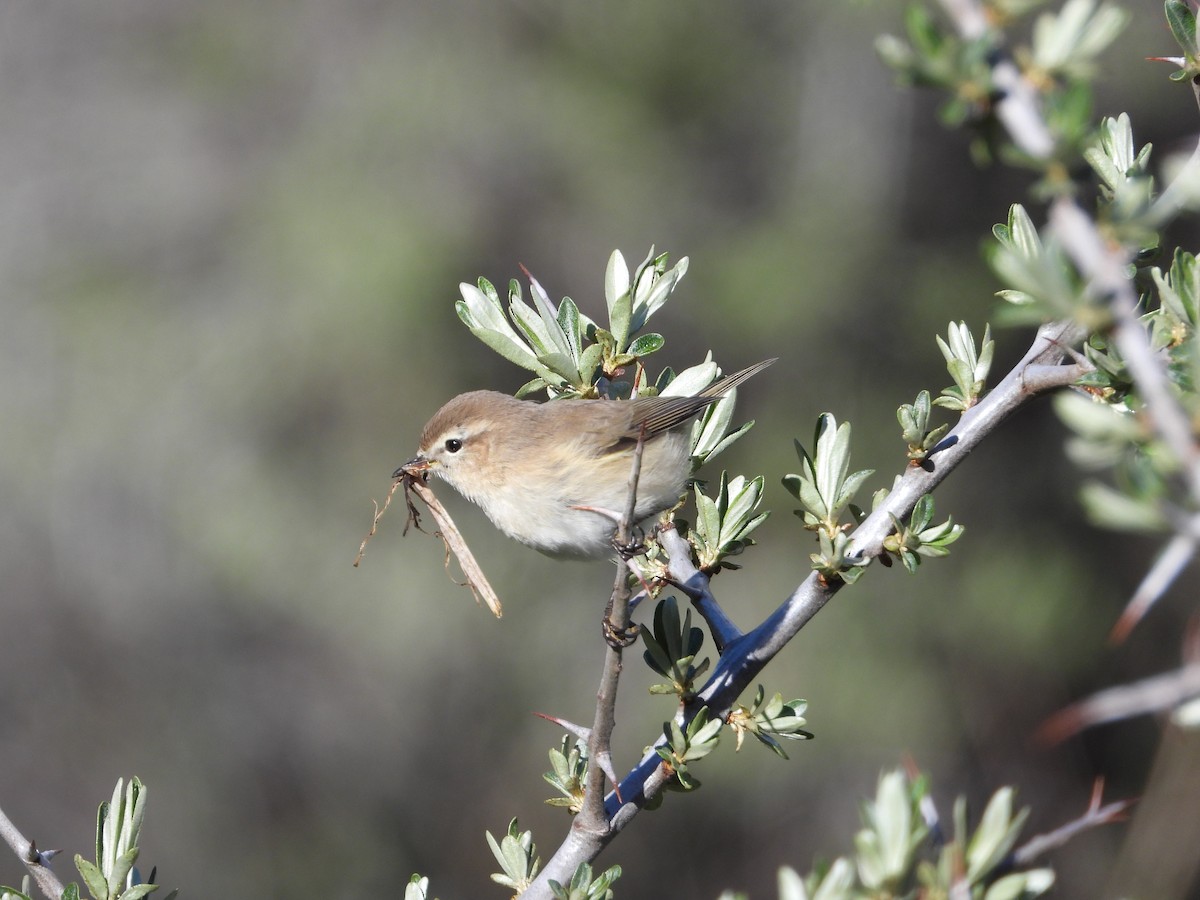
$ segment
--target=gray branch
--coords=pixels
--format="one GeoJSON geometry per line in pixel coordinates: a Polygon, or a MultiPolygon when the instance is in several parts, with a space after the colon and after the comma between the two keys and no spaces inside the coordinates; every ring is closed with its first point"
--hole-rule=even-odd
{"type": "Polygon", "coordinates": [[[52,900],[59,900],[65,887],[54,873],[46,866],[52,853],[39,852],[35,844],[27,840],[0,809],[0,835],[25,866],[42,892],[52,900]]]}
{"type": "MultiPolygon", "coordinates": [[[[854,532],[853,552],[867,562],[883,553],[883,539],[893,530],[892,515],[904,522],[921,496],[929,493],[964,460],[973,448],[1017,409],[1040,393],[1072,383],[1081,374],[1078,365],[1063,365],[1071,347],[1083,337],[1083,329],[1068,321],[1043,326],[1022,361],[972,409],[968,410],[935,449],[925,467],[908,466],[885,501],[854,532]]],[[[772,658],[814,617],[844,584],[840,581],[826,581],[813,571],[771,615],[752,631],[730,640],[713,673],[696,698],[677,718],[684,725],[704,705],[712,716],[727,717],[740,696],[772,658]]],[[[522,898],[526,900],[549,900],[549,878],[565,885],[580,863],[593,860],[607,845],[670,780],[653,747],[606,800],[607,830],[575,826],[522,898]]],[[[692,577],[684,579],[699,595],[712,595],[692,577]]],[[[670,545],[673,567],[682,548],[670,545]]],[[[679,574],[687,570],[680,563],[679,574]]]]}

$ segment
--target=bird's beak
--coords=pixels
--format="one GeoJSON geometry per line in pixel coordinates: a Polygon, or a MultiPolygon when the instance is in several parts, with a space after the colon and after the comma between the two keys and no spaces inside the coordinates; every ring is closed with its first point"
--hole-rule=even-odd
{"type": "Polygon", "coordinates": [[[398,478],[408,475],[424,479],[432,466],[432,461],[418,454],[418,455],[396,469],[393,473],[392,478],[398,478]]]}

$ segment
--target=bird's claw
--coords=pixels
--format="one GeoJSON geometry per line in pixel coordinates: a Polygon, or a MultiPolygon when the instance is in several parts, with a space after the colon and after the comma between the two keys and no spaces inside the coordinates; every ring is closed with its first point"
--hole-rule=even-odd
{"type": "Polygon", "coordinates": [[[622,650],[633,645],[642,627],[634,622],[622,627],[618,627],[609,614],[602,619],[602,629],[605,641],[613,650],[622,650]]]}
{"type": "Polygon", "coordinates": [[[631,530],[632,532],[630,540],[626,542],[622,542],[617,535],[613,535],[612,544],[613,548],[620,558],[627,561],[647,551],[645,531],[638,525],[634,525],[631,530]]]}

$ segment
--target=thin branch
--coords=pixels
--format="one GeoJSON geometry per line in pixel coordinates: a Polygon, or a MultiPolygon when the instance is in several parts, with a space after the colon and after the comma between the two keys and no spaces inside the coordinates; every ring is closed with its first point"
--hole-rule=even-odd
{"type": "MultiPolygon", "coordinates": [[[[1023,359],[978,404],[967,411],[930,456],[927,467],[908,466],[888,497],[854,532],[854,552],[867,561],[883,553],[883,540],[893,530],[892,516],[905,521],[920,498],[930,492],[964,460],[973,448],[1016,410],[1043,391],[1063,383],[1075,365],[1060,366],[1070,347],[1079,341],[1085,332],[1071,321],[1043,325],[1023,359]],[[1049,378],[1042,367],[1062,367],[1062,378],[1049,378]],[[1026,378],[1032,371],[1038,377],[1026,378]]],[[[744,690],[779,651],[808,623],[844,584],[839,580],[826,581],[813,571],[771,615],[753,630],[729,642],[714,671],[694,702],[676,718],[684,726],[703,704],[714,717],[726,718],[744,690]]],[[[551,896],[543,882],[550,877],[564,884],[581,862],[593,860],[604,848],[670,780],[653,746],[606,800],[608,830],[583,829],[577,823],[542,871],[541,877],[522,897],[533,900],[551,896]]]]}
{"type": "MultiPolygon", "coordinates": [[[[991,69],[992,83],[1000,97],[994,104],[994,114],[1018,147],[1034,159],[1048,159],[1054,151],[1054,139],[1046,124],[1038,99],[1037,89],[1023,76],[1015,63],[1005,55],[997,54],[991,69]]],[[[964,39],[970,41],[985,40],[993,31],[986,12],[978,0],[941,0],[941,4],[964,39]]]]}
{"type": "Polygon", "coordinates": [[[1086,728],[1100,724],[1172,709],[1189,700],[1200,696],[1200,664],[1193,663],[1172,671],[1131,683],[1108,688],[1069,706],[1052,716],[1038,729],[1037,736],[1040,741],[1050,744],[1056,744],[1086,728]]]}
{"type": "MultiPolygon", "coordinates": [[[[601,835],[609,830],[604,805],[605,768],[611,771],[611,736],[615,726],[615,705],[622,663],[623,649],[619,640],[609,640],[598,691],[595,720],[588,739],[589,760],[583,808],[573,827],[601,835]]],[[[619,554],[614,586],[604,626],[618,637],[624,634],[630,624],[629,609],[629,564],[624,555],[619,554]]],[[[640,476],[645,436],[643,427],[634,452],[628,483],[627,503],[616,532],[616,542],[623,547],[630,543],[636,512],[637,489],[640,476]]],[[[563,882],[571,877],[569,872],[563,882]]]]}
{"type": "Polygon", "coordinates": [[[671,582],[688,596],[697,610],[709,626],[718,653],[723,653],[726,646],[744,634],[725,613],[711,592],[709,578],[692,563],[689,544],[673,525],[659,530],[658,541],[668,555],[667,573],[671,582]]]}
{"type": "Polygon", "coordinates": [[[1023,868],[1032,865],[1036,859],[1066,844],[1081,832],[1122,820],[1126,811],[1134,804],[1134,800],[1117,801],[1102,806],[1103,782],[1102,778],[1096,780],[1087,809],[1081,816],[1046,834],[1035,836],[1013,852],[1011,860],[1014,867],[1023,868]]]}
{"type": "Polygon", "coordinates": [[[1091,218],[1070,198],[1058,198],[1051,208],[1049,216],[1052,227],[1080,271],[1108,303],[1115,320],[1112,339],[1126,364],[1149,413],[1154,429],[1180,463],[1189,492],[1196,502],[1200,504],[1200,451],[1193,436],[1189,417],[1172,390],[1162,357],[1153,350],[1146,329],[1138,319],[1138,295],[1125,271],[1132,254],[1121,248],[1114,248],[1104,240],[1091,218]]]}
{"type": "Polygon", "coordinates": [[[1197,549],[1197,537],[1191,533],[1179,533],[1168,543],[1138,586],[1110,633],[1110,643],[1121,643],[1155,603],[1167,590],[1176,578],[1194,557],[1197,549]]]}
{"type": "Polygon", "coordinates": [[[35,843],[27,840],[0,809],[0,835],[25,866],[42,892],[52,900],[59,900],[65,888],[59,879],[46,865],[53,853],[38,851],[35,843]]]}
{"type": "Polygon", "coordinates": [[[1175,708],[1184,702],[1200,696],[1200,664],[1192,663],[1176,670],[1103,690],[1050,716],[1038,730],[1038,739],[1049,744],[1056,744],[1091,726],[1175,708]]]}

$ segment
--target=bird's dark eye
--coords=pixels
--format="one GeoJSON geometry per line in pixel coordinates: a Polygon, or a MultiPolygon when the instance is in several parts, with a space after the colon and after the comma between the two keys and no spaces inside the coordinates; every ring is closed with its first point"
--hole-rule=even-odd
{"type": "Polygon", "coordinates": [[[451,438],[446,440],[444,445],[447,451],[451,453],[457,453],[463,448],[463,442],[459,439],[455,438],[451,438]]]}

